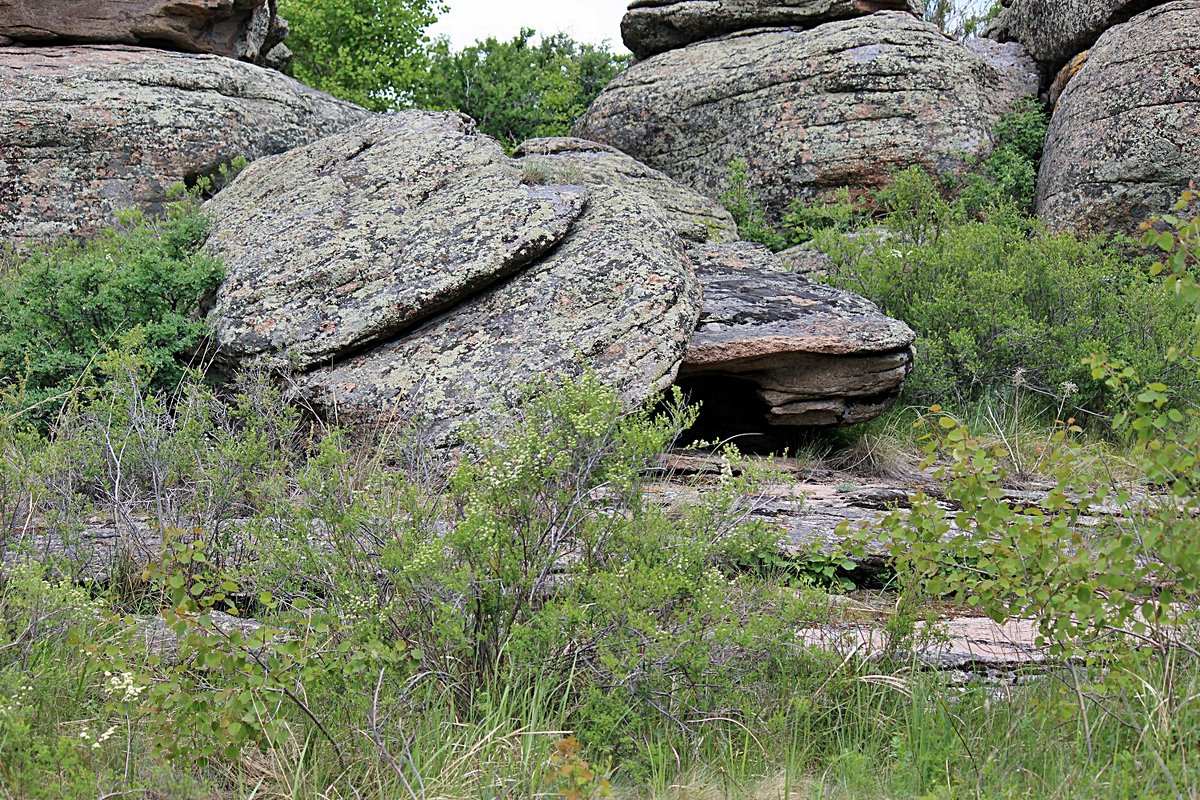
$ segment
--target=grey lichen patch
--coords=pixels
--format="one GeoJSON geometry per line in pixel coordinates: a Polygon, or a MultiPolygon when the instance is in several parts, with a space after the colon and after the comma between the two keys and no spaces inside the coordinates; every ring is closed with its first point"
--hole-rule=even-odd
{"type": "Polygon", "coordinates": [[[726,242],[738,239],[737,225],[730,213],[718,203],[679,183],[658,170],[651,168],[613,148],[597,143],[569,137],[530,139],[515,150],[527,174],[541,181],[568,181],[640,191],[656,201],[666,214],[669,221],[681,237],[689,240],[726,242]]]}
{"type": "Polygon", "coordinates": [[[681,243],[654,204],[639,193],[595,187],[587,208],[562,243],[534,266],[401,337],[334,366],[303,376],[300,388],[317,409],[343,420],[375,420],[393,415],[418,418],[426,422],[437,445],[454,445],[463,426],[470,422],[486,423],[500,406],[514,401],[523,385],[545,376],[572,376],[591,368],[607,384],[616,387],[627,404],[635,404],[670,385],[700,313],[701,291],[681,243]]]}
{"type": "Polygon", "coordinates": [[[563,238],[584,207],[587,192],[579,186],[526,185],[523,174],[494,141],[475,133],[474,123],[462,115],[407,112],[376,119],[252,167],[206,206],[214,225],[207,247],[224,261],[228,276],[210,316],[221,356],[229,362],[280,350],[303,370],[380,341],[433,316],[535,261],[563,238]]]}

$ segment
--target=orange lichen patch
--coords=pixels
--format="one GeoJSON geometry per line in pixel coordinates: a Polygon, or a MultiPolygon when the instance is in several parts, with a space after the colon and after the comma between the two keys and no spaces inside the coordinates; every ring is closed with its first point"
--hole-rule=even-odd
{"type": "Polygon", "coordinates": [[[1084,67],[1090,50],[1085,50],[1076,56],[1061,69],[1047,92],[1047,102],[1056,108],[1059,99],[1065,90],[1068,84],[1084,67]]]}

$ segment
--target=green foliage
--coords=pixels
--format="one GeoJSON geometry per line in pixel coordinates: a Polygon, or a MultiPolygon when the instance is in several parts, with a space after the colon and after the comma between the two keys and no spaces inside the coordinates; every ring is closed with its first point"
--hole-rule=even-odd
{"type": "Polygon", "coordinates": [[[743,240],[759,243],[773,250],[782,250],[788,246],[787,240],[779,230],[768,221],[760,198],[751,185],[748,162],[744,159],[736,159],[730,162],[728,169],[728,187],[719,199],[734,218],[738,226],[738,233],[743,240]]]}
{"type": "Polygon", "coordinates": [[[458,52],[452,52],[444,39],[431,48],[429,75],[422,88],[422,105],[429,108],[462,111],[476,120],[481,131],[497,139],[510,149],[532,137],[569,136],[574,122],[627,62],[629,57],[615,55],[606,47],[576,42],[564,33],[542,37],[535,43],[535,31],[526,28],[509,41],[502,42],[490,37],[458,52]]]}
{"type": "Polygon", "coordinates": [[[870,221],[870,214],[861,202],[856,202],[848,188],[842,187],[835,192],[831,198],[822,199],[799,198],[792,203],[782,221],[789,244],[800,244],[810,241],[822,231],[828,231],[845,234],[862,227],[870,221]]]}
{"type": "Polygon", "coordinates": [[[1195,377],[1167,358],[1170,346],[1190,327],[1190,317],[1171,301],[1171,291],[1147,275],[1144,263],[1129,257],[1127,242],[1050,233],[1037,221],[1000,206],[979,220],[964,212],[960,203],[945,198],[935,180],[917,168],[903,171],[879,196],[887,232],[830,247],[830,237],[818,237],[818,243],[839,262],[829,280],[837,285],[862,294],[918,331],[918,361],[906,391],[917,402],[970,400],[991,392],[1011,392],[1014,383],[1042,391],[1052,401],[1066,392],[1076,405],[1098,412],[1108,409],[1107,389],[1082,362],[1093,352],[1104,352],[1133,364],[1141,373],[1172,382],[1185,394],[1200,389],[1195,377]]]}
{"type": "Polygon", "coordinates": [[[222,281],[223,272],[218,262],[198,250],[207,235],[207,222],[191,197],[170,202],[162,219],[131,211],[121,213],[119,227],[107,229],[95,240],[85,244],[66,242],[33,250],[26,254],[9,254],[0,265],[0,385],[20,391],[14,401],[37,410],[42,419],[54,413],[71,390],[85,380],[99,353],[124,341],[139,342],[154,378],[152,387],[161,388],[177,384],[185,371],[178,360],[199,344],[207,330],[200,316],[201,305],[222,281]]]}
{"type": "Polygon", "coordinates": [[[1003,115],[994,130],[992,151],[978,164],[977,169],[967,174],[961,189],[961,201],[967,213],[984,214],[990,209],[1009,204],[1026,213],[1032,212],[1034,204],[1036,179],[1049,122],[1049,116],[1037,98],[1027,98],[1018,102],[1012,111],[1003,115]]]}
{"type": "MultiPolygon", "coordinates": [[[[1131,636],[1165,650],[1189,639],[1196,623],[1195,599],[1200,589],[1200,543],[1195,534],[1200,505],[1200,418],[1195,402],[1179,402],[1164,383],[1142,378],[1134,367],[1096,355],[1088,360],[1092,374],[1123,397],[1127,408],[1114,419],[1116,430],[1131,437],[1141,491],[1086,485],[1088,471],[1076,449],[1059,447],[1051,462],[1052,489],[1037,504],[1010,500],[1003,488],[1011,469],[1005,448],[978,439],[958,420],[933,408],[937,426],[926,435],[926,452],[935,458],[947,497],[961,509],[952,511],[919,493],[908,515],[893,514],[883,523],[889,547],[908,585],[936,597],[947,595],[982,608],[997,621],[1012,615],[1037,618],[1044,640],[1059,654],[1097,653],[1105,642],[1114,653],[1129,653],[1131,636]],[[1096,515],[1101,522],[1084,524],[1087,515],[1096,515]]],[[[1168,215],[1147,226],[1144,243],[1161,249],[1166,256],[1149,271],[1162,275],[1176,302],[1188,315],[1190,326],[1171,341],[1170,358],[1195,374],[1200,350],[1200,293],[1195,276],[1200,259],[1200,219],[1168,215]]],[[[1069,419],[1051,437],[1064,445],[1081,430],[1069,419]]],[[[1183,211],[1191,199],[1190,192],[1175,210],[1183,211]]]]}
{"type": "Polygon", "coordinates": [[[279,0],[279,12],[290,22],[291,32],[286,43],[296,54],[290,70],[299,81],[378,112],[415,106],[421,97],[429,63],[427,28],[435,22],[444,5],[436,0],[279,0]]]}

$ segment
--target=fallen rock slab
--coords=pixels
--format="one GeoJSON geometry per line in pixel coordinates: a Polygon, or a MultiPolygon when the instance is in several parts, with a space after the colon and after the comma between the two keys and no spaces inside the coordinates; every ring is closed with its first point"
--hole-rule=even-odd
{"type": "Polygon", "coordinates": [[[457,113],[406,112],[372,119],[349,130],[255,164],[205,206],[213,224],[206,248],[222,259],[227,274],[209,317],[221,360],[232,365],[263,354],[284,353],[294,368],[305,370],[363,350],[445,310],[532,263],[563,239],[583,209],[586,193],[580,186],[531,185],[494,140],[477,134],[472,120],[457,113]]]}
{"type": "Polygon", "coordinates": [[[912,366],[914,333],[908,326],[883,314],[875,305],[858,296],[811,280],[785,270],[779,260],[762,246],[744,243],[691,245],[690,253],[705,291],[704,309],[680,371],[681,384],[687,387],[695,378],[734,378],[753,383],[767,409],[765,418],[747,424],[808,427],[847,424],[865,421],[887,409],[899,393],[912,366]]]}
{"type": "Polygon", "coordinates": [[[527,173],[541,181],[608,186],[642,192],[657,202],[678,234],[683,238],[695,241],[729,242],[738,240],[737,225],[730,213],[717,202],[680,184],[661,172],[645,165],[613,148],[598,143],[567,137],[528,140],[516,149],[515,155],[521,158],[527,173]]]}
{"type": "Polygon", "coordinates": [[[15,43],[39,46],[62,44],[119,44],[173,49],[185,52],[213,54],[270,66],[283,67],[289,58],[285,48],[276,49],[288,33],[288,25],[277,13],[276,0],[109,0],[86,2],[78,0],[0,0],[0,45],[15,43]]]}
{"type": "Polygon", "coordinates": [[[90,237],[113,220],[113,211],[130,206],[159,212],[173,183],[215,173],[218,167],[240,156],[254,159],[289,150],[368,118],[369,112],[309,88],[277,72],[226,58],[119,46],[35,48],[0,47],[0,239],[23,246],[64,236],[90,237]]]}
{"type": "Polygon", "coordinates": [[[1054,229],[1078,232],[1109,231],[1136,235],[1138,224],[1156,213],[1166,213],[1184,190],[1195,184],[1200,153],[1200,0],[1176,0],[1151,9],[1105,32],[1062,92],[1050,124],[1037,186],[1037,213],[1054,229]]]}
{"type": "Polygon", "coordinates": [[[1052,76],[1075,56],[1091,47],[1107,30],[1162,2],[1162,0],[1014,0],[986,27],[985,36],[998,41],[1020,43],[1052,76]]]}
{"type": "Polygon", "coordinates": [[[637,58],[643,59],[696,42],[752,28],[767,27],[810,27],[827,22],[861,16],[884,10],[916,12],[910,0],[777,0],[773,2],[758,0],[633,0],[621,24],[622,37],[625,44],[637,58]]]}
{"type": "Polygon", "coordinates": [[[627,405],[637,405],[672,384],[700,314],[701,289],[679,239],[655,203],[640,193],[593,186],[584,212],[553,251],[509,280],[468,300],[400,337],[334,365],[299,376],[299,387],[306,400],[327,417],[371,423],[398,417],[422,422],[432,444],[449,447],[458,443],[464,425],[493,423],[531,381],[556,376],[569,379],[591,369],[605,385],[615,387],[627,405]]]}

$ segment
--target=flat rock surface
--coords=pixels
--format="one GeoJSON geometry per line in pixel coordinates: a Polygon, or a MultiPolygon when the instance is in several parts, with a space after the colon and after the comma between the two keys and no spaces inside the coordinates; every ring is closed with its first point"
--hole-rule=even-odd
{"type": "Polygon", "coordinates": [[[1177,0],[1142,13],[1126,23],[1108,30],[1089,52],[1085,62],[1063,90],[1049,128],[1037,189],[1037,212],[1055,229],[1081,232],[1099,230],[1136,234],[1138,224],[1152,215],[1167,212],[1183,190],[1197,180],[1200,160],[1200,0],[1177,0]]]}
{"type": "Polygon", "coordinates": [[[172,183],[210,173],[239,156],[254,159],[288,150],[367,118],[367,111],[308,88],[278,72],[225,58],[119,46],[41,47],[0,47],[0,239],[23,245],[67,235],[90,236],[112,221],[113,210],[131,206],[159,210],[172,183]]]}
{"type": "Polygon", "coordinates": [[[275,0],[0,0],[0,45],[17,42],[39,46],[50,44],[120,44],[168,48],[186,52],[214,54],[257,63],[267,63],[272,51],[287,35],[287,25],[277,16],[275,0]]]}
{"type": "Polygon", "coordinates": [[[769,406],[767,422],[772,425],[831,425],[865,421],[886,409],[900,390],[913,362],[910,346],[916,336],[908,326],[883,314],[875,305],[858,296],[786,271],[778,258],[759,245],[741,242],[732,244],[697,244],[689,250],[705,293],[704,310],[680,371],[681,379],[701,375],[731,375],[757,384],[759,397],[769,406]]]}
{"type": "Polygon", "coordinates": [[[678,234],[685,239],[700,241],[734,241],[738,238],[737,225],[730,213],[717,202],[680,184],[661,172],[645,165],[613,148],[598,143],[566,137],[529,140],[518,147],[514,155],[521,158],[527,172],[544,181],[609,186],[640,191],[657,201],[678,234]]]}
{"type": "Polygon", "coordinates": [[[442,311],[533,262],[563,238],[581,212],[586,192],[579,186],[530,185],[494,140],[477,134],[472,120],[455,113],[405,112],[373,119],[342,133],[254,165],[205,206],[214,223],[207,248],[223,260],[227,276],[209,318],[222,359],[231,362],[281,350],[298,369],[307,369],[384,340],[442,311]]]}
{"type": "Polygon", "coordinates": [[[1019,43],[1053,75],[1075,56],[1093,45],[1108,29],[1157,4],[1163,0],[1013,0],[987,28],[985,36],[999,41],[1019,43]]]}
{"type": "Polygon", "coordinates": [[[541,377],[576,375],[590,367],[605,384],[616,387],[627,404],[638,404],[671,384],[700,313],[701,291],[681,243],[656,205],[643,194],[593,186],[585,211],[562,242],[534,266],[395,340],[300,378],[300,389],[317,409],[336,419],[378,420],[392,415],[413,418],[427,425],[431,442],[453,446],[464,424],[491,422],[500,406],[514,401],[524,385],[541,377]]]}
{"type": "Polygon", "coordinates": [[[914,11],[909,0],[777,0],[773,2],[761,0],[633,0],[621,24],[622,37],[625,44],[637,58],[642,59],[698,41],[757,27],[811,27],[825,22],[861,16],[883,10],[914,11]]]}
{"type": "Polygon", "coordinates": [[[632,65],[606,88],[576,126],[576,135],[614,147],[710,197],[718,198],[729,189],[729,164],[738,158],[746,161],[750,190],[762,198],[769,217],[778,221],[797,197],[822,197],[839,186],[874,187],[888,183],[894,171],[918,163],[938,172],[962,171],[964,157],[985,155],[991,147],[990,131],[1016,98],[1037,93],[1038,84],[1020,71],[1003,68],[945,37],[936,27],[902,12],[882,12],[808,29],[755,29],[693,44],[632,65]]]}

